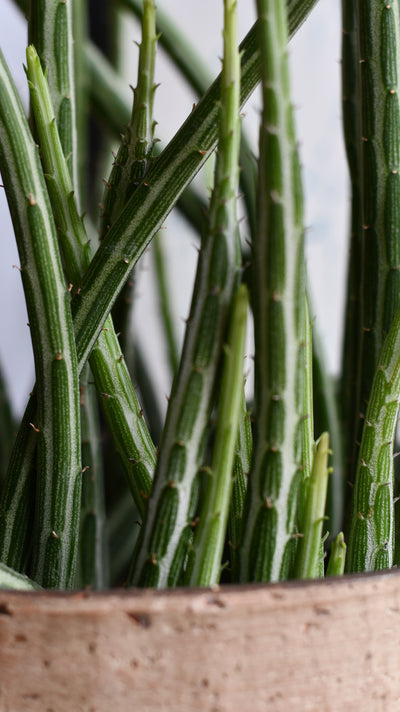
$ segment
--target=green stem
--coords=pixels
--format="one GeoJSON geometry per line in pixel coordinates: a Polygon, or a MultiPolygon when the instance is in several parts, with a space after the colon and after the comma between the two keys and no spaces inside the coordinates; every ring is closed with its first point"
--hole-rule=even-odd
{"type": "Polygon", "coordinates": [[[262,88],[263,106],[260,133],[260,152],[258,185],[257,230],[253,247],[254,259],[253,307],[255,340],[255,439],[240,557],[242,581],[280,580],[289,577],[296,542],[298,501],[301,484],[310,474],[312,456],[313,434],[310,329],[305,286],[304,244],[302,218],[302,189],[289,90],[286,13],[284,3],[277,0],[258,0],[260,46],[262,62],[262,88]]]}
{"type": "Polygon", "coordinates": [[[19,590],[23,591],[42,590],[42,587],[30,579],[4,564],[0,563],[0,590],[3,589],[19,590]]]}
{"type": "Polygon", "coordinates": [[[345,567],[346,553],[347,548],[345,542],[343,532],[340,532],[332,543],[330,556],[326,574],[328,576],[339,576],[344,574],[345,567]]]}
{"type": "Polygon", "coordinates": [[[16,424],[12,413],[11,404],[6,384],[2,370],[0,370],[0,493],[4,485],[10,455],[15,438],[16,428],[16,424]]]}
{"type": "Polygon", "coordinates": [[[68,588],[74,585],[77,550],[81,479],[79,398],[78,375],[69,297],[64,280],[58,249],[56,232],[36,146],[32,139],[23,110],[2,55],[0,61],[0,78],[2,89],[0,96],[0,163],[3,180],[14,226],[21,263],[21,271],[29,317],[37,378],[38,418],[32,425],[38,432],[39,456],[38,468],[37,533],[35,544],[33,571],[35,580],[48,587],[68,588]]]}
{"type": "Polygon", "coordinates": [[[191,520],[191,499],[198,471],[202,464],[204,440],[211,413],[211,402],[217,369],[219,365],[227,318],[237,280],[240,261],[239,236],[236,215],[236,200],[238,184],[238,161],[240,130],[239,109],[239,57],[234,39],[236,3],[226,3],[225,19],[229,23],[224,33],[224,55],[220,109],[220,138],[215,173],[215,186],[211,200],[208,232],[204,237],[200,253],[191,307],[179,369],[175,379],[169,401],[166,422],[160,447],[152,493],[134,559],[131,584],[144,586],[150,584],[164,587],[176,584],[186,553],[186,543],[191,520]]]}
{"type": "Polygon", "coordinates": [[[106,527],[106,518],[104,496],[104,478],[100,434],[100,426],[98,414],[98,403],[94,386],[90,383],[91,375],[89,363],[84,368],[80,381],[80,398],[82,442],[82,463],[83,467],[79,558],[78,567],[78,579],[80,588],[88,587],[95,590],[107,588],[108,582],[108,570],[109,566],[107,554],[106,527]]]}
{"type": "Polygon", "coordinates": [[[318,578],[320,569],[321,542],[327,493],[329,472],[328,467],[329,445],[329,434],[325,432],[321,436],[316,444],[311,474],[305,484],[307,489],[306,500],[301,525],[301,533],[296,558],[296,577],[301,579],[318,578]]]}
{"type": "Polygon", "coordinates": [[[241,409],[237,437],[235,457],[233,471],[233,479],[231,503],[230,507],[228,527],[229,535],[229,544],[231,548],[231,564],[232,570],[231,579],[236,582],[240,580],[239,569],[239,560],[238,551],[242,538],[242,529],[247,489],[247,479],[250,471],[252,455],[252,441],[251,414],[247,409],[245,395],[243,390],[241,409]]]}
{"type": "Polygon", "coordinates": [[[366,412],[355,481],[346,566],[347,571],[354,572],[377,570],[391,567],[393,562],[394,524],[393,481],[393,445],[400,401],[400,308],[399,306],[382,348],[372,386],[371,394],[366,412]]]}
{"type": "MultiPolygon", "coordinates": [[[[359,55],[359,34],[357,25],[356,10],[357,0],[342,0],[342,20],[343,24],[342,45],[342,102],[344,138],[351,183],[351,208],[350,241],[344,333],[340,390],[340,407],[342,424],[344,452],[346,458],[345,467],[345,481],[353,485],[355,476],[357,456],[356,442],[360,441],[361,424],[359,419],[357,385],[359,364],[361,332],[360,293],[362,266],[361,256],[363,239],[361,189],[361,156],[362,144],[359,137],[362,135],[361,120],[359,55]]],[[[347,490],[347,499],[351,502],[351,490],[347,490]]]]}
{"type": "Polygon", "coordinates": [[[399,139],[400,113],[399,97],[400,67],[400,9],[398,3],[391,4],[374,0],[366,0],[357,4],[357,21],[359,29],[359,54],[356,66],[360,68],[361,132],[362,138],[362,215],[363,237],[362,253],[361,316],[362,335],[358,361],[359,385],[359,395],[356,406],[358,415],[365,413],[384,337],[388,332],[396,311],[400,289],[400,225],[399,221],[400,201],[400,162],[399,139]]]}
{"type": "Polygon", "coordinates": [[[202,502],[193,542],[189,556],[186,578],[189,584],[195,586],[210,586],[219,582],[222,556],[226,533],[230,499],[233,482],[233,469],[241,403],[243,395],[243,369],[248,301],[248,293],[245,285],[241,285],[236,293],[232,308],[231,321],[222,371],[217,425],[211,469],[206,486],[206,491],[202,502]]]}
{"type": "Polygon", "coordinates": [[[62,0],[29,0],[28,35],[29,44],[34,45],[46,72],[62,147],[65,156],[76,195],[80,195],[79,186],[76,118],[75,83],[75,63],[73,30],[74,24],[72,14],[74,8],[73,3],[62,0]]]}

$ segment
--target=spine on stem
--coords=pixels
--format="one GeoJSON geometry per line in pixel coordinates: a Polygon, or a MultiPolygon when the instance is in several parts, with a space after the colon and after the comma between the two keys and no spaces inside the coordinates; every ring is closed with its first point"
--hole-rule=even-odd
{"type": "Polygon", "coordinates": [[[134,558],[130,581],[134,585],[174,586],[179,579],[186,554],[193,519],[192,502],[196,479],[203,462],[204,443],[210,418],[215,377],[219,363],[232,296],[239,277],[240,255],[239,235],[235,208],[238,188],[238,159],[240,132],[239,105],[239,58],[236,45],[236,2],[225,0],[224,55],[221,88],[219,144],[215,172],[215,185],[211,200],[208,231],[203,237],[191,306],[180,364],[170,396],[165,426],[159,452],[153,488],[134,558]]]}
{"type": "Polygon", "coordinates": [[[282,0],[258,0],[258,23],[261,58],[263,108],[260,132],[260,148],[257,217],[258,226],[253,247],[254,280],[253,301],[255,344],[255,424],[253,458],[243,528],[243,538],[239,554],[241,581],[275,581],[287,578],[291,572],[298,528],[299,497],[303,480],[310,475],[313,440],[310,328],[305,286],[301,180],[290,99],[287,53],[287,30],[285,4],[282,0]]]}

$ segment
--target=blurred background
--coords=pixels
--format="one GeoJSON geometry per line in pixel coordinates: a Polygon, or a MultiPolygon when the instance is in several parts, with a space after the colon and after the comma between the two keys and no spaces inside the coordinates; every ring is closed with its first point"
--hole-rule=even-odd
{"type": "MultiPolygon", "coordinates": [[[[347,250],[348,220],[348,182],[341,128],[340,71],[340,8],[336,0],[321,0],[290,44],[291,76],[292,92],[303,173],[308,269],[310,280],[315,321],[323,338],[329,369],[334,372],[339,369],[347,250]]],[[[15,413],[21,414],[34,380],[30,340],[19,271],[14,266],[19,264],[4,191],[0,188],[0,221],[1,243],[0,274],[0,305],[1,321],[0,360],[8,385],[15,413]]],[[[187,39],[193,43],[209,69],[211,80],[220,72],[222,4],[212,0],[158,0],[158,6],[178,22],[187,39]]],[[[169,140],[189,113],[197,98],[184,81],[178,81],[171,64],[160,50],[156,64],[157,89],[155,102],[156,134],[164,143],[169,140]]],[[[187,315],[196,256],[194,241],[186,224],[172,214],[166,225],[174,305],[178,327],[181,333],[187,315]],[[177,270],[178,259],[185,266],[177,270]]],[[[1,0],[0,19],[0,46],[8,62],[20,93],[27,106],[27,91],[23,66],[27,40],[25,19],[11,0],[1,0]]],[[[152,285],[152,269],[146,254],[138,267],[140,278],[137,287],[138,301],[133,329],[144,325],[147,353],[159,348],[157,337],[157,311],[152,285]]],[[[130,98],[129,84],[136,84],[137,48],[134,43],[141,40],[138,25],[124,19],[124,38],[121,55],[126,76],[126,93],[130,98]]],[[[244,110],[243,125],[256,151],[258,134],[259,99],[257,91],[244,110]]],[[[238,0],[241,39],[245,36],[255,19],[255,4],[245,0],[238,0]]],[[[162,397],[168,393],[168,380],[163,368],[159,368],[156,376],[162,397]]],[[[205,190],[212,174],[209,167],[200,180],[205,190]]]]}

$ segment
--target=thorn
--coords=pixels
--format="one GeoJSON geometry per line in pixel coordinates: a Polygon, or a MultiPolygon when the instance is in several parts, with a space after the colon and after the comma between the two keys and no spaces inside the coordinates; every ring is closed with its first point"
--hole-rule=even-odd
{"type": "Polygon", "coordinates": [[[90,466],[86,466],[81,470],[81,474],[83,474],[88,470],[90,469],[90,466]]]}
{"type": "Polygon", "coordinates": [[[19,265],[13,264],[12,267],[16,269],[21,272],[22,272],[22,271],[21,267],[17,266],[19,265]]]}
{"type": "Polygon", "coordinates": [[[73,284],[71,283],[68,284],[68,289],[66,290],[70,293],[71,292],[73,288],[73,284]]]}
{"type": "Polygon", "coordinates": [[[56,360],[61,361],[62,359],[62,354],[60,350],[59,350],[56,357],[56,360]]]}
{"type": "Polygon", "coordinates": [[[33,206],[37,203],[36,202],[33,195],[30,192],[29,194],[29,203],[32,207],[33,206]]]}
{"type": "Polygon", "coordinates": [[[39,428],[36,427],[33,423],[29,423],[29,424],[33,429],[36,433],[40,432],[39,428]]]}
{"type": "Polygon", "coordinates": [[[53,529],[51,533],[51,534],[54,539],[58,539],[59,538],[55,531],[53,529]]]}

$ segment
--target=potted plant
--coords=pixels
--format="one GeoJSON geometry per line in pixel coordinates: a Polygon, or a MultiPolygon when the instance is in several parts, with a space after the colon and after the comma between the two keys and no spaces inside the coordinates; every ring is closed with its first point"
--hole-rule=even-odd
{"type": "MultiPolygon", "coordinates": [[[[397,610],[396,470],[393,451],[400,393],[400,318],[398,274],[399,157],[398,52],[400,20],[397,5],[346,3],[343,12],[343,120],[352,187],[352,216],[343,366],[338,383],[327,374],[315,325],[311,324],[305,259],[301,173],[290,98],[287,43],[317,0],[257,0],[258,20],[238,49],[236,1],[224,0],[223,72],[208,88],[173,28],[150,0],[120,0],[117,7],[141,17],[142,35],[132,111],[118,93],[121,79],[111,61],[85,35],[84,3],[46,0],[17,1],[28,18],[27,78],[30,92],[29,124],[4,58],[0,57],[0,168],[17,242],[37,379],[12,446],[2,487],[0,522],[0,610],[5,678],[0,687],[4,709],[108,709],[111,703],[127,709],[245,709],[250,696],[252,709],[314,709],[358,706],[354,687],[391,707],[400,695],[394,670],[387,661],[387,631],[397,610]],[[160,413],[149,367],[129,326],[138,263],[151,240],[172,384],[165,420],[160,413]],[[163,222],[175,205],[198,233],[199,249],[192,299],[182,347],[178,347],[171,313],[163,222]],[[153,108],[157,40],[202,97],[169,144],[159,150],[153,108]],[[240,125],[240,109],[260,81],[262,98],[258,158],[254,160],[240,125]],[[104,156],[103,137],[126,127],[100,198],[97,175],[104,156]],[[214,181],[208,206],[193,184],[194,177],[217,147],[214,181]],[[244,368],[247,312],[254,322],[254,389],[245,391],[244,368]],[[241,229],[236,210],[240,190],[248,219],[241,229]],[[322,645],[330,649],[325,662],[318,653],[322,645]]],[[[4,434],[10,419],[7,399],[3,401],[4,434]]]]}

